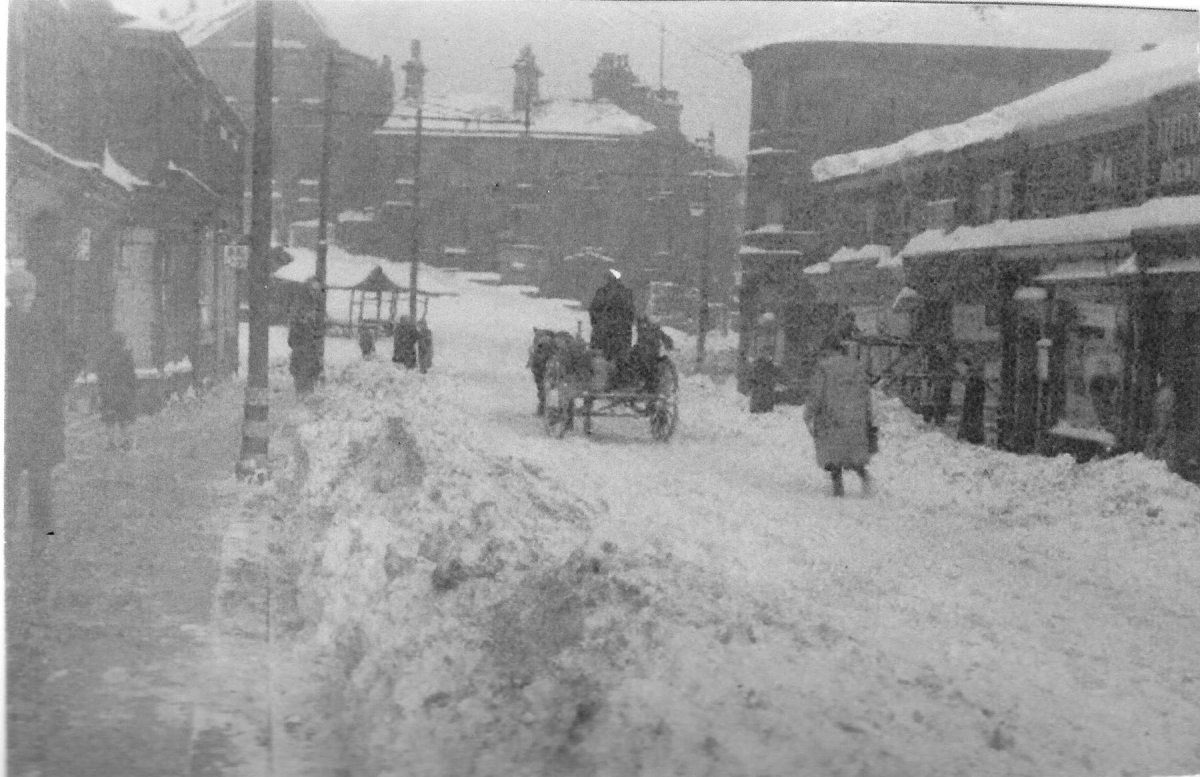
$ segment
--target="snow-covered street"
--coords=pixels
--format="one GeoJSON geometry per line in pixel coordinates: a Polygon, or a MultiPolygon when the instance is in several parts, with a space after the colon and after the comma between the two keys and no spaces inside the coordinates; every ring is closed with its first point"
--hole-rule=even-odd
{"type": "Polygon", "coordinates": [[[428,316],[436,341],[434,370],[425,376],[393,368],[386,342],[378,361],[362,362],[352,341],[330,341],[326,387],[279,421],[291,454],[271,489],[284,515],[278,541],[296,601],[278,646],[280,663],[321,668],[312,694],[290,698],[289,729],[328,750],[354,774],[653,774],[774,775],[807,774],[1185,774],[1200,771],[1200,671],[1194,662],[1200,629],[1200,491],[1138,455],[1083,466],[962,445],[928,430],[895,401],[881,400],[882,452],[873,465],[877,493],[862,497],[852,476],[846,500],[832,499],[796,407],[753,416],[729,381],[691,374],[681,381],[681,425],[670,443],[653,442],[645,420],[600,418],[593,438],[549,439],[543,432],[525,359],[533,326],[573,329],[586,314],[478,276],[426,271],[439,286],[459,293],[433,302],[428,316]]]}

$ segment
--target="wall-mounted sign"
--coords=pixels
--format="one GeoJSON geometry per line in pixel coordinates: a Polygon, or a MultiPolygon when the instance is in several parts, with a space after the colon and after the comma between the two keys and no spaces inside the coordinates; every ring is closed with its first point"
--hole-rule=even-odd
{"type": "Polygon", "coordinates": [[[226,245],[224,248],[224,258],[226,266],[236,270],[246,270],[248,267],[249,255],[249,246],[245,245],[226,245]]]}

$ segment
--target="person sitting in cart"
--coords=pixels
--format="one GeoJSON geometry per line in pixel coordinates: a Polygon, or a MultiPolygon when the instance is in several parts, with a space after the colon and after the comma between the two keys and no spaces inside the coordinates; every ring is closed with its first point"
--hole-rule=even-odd
{"type": "Polygon", "coordinates": [[[628,381],[650,393],[657,390],[658,366],[659,359],[664,356],[666,351],[674,348],[673,339],[657,324],[647,316],[643,315],[636,318],[637,341],[630,351],[626,371],[630,377],[628,381]]]}
{"type": "Polygon", "coordinates": [[[588,307],[591,325],[590,347],[601,352],[607,361],[615,363],[628,353],[632,344],[633,326],[636,314],[633,292],[620,280],[621,272],[609,268],[607,282],[596,291],[588,307]]]}

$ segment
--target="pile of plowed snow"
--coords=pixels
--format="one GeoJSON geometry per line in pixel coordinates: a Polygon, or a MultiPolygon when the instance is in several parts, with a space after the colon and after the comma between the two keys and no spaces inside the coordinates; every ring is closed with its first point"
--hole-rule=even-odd
{"type": "MultiPolygon", "coordinates": [[[[991,720],[952,713],[930,702],[919,671],[899,649],[884,654],[845,630],[854,620],[818,590],[802,601],[781,602],[729,584],[711,569],[654,547],[621,547],[591,539],[592,527],[608,508],[601,499],[517,453],[500,455],[491,431],[450,400],[461,389],[454,374],[419,375],[379,362],[363,362],[332,371],[325,389],[303,402],[289,422],[296,458],[279,482],[291,482],[289,564],[298,570],[302,623],[296,640],[327,667],[329,695],[318,705],[351,773],[389,775],[500,774],[769,774],[857,772],[865,757],[883,772],[912,773],[902,754],[932,729],[948,741],[973,741],[983,720],[995,744],[982,749],[987,758],[1001,759],[1010,736],[991,720]],[[866,726],[877,739],[878,750],[851,746],[866,726]],[[925,711],[900,719],[898,709],[925,711]]],[[[896,401],[878,404],[887,455],[880,458],[877,477],[898,510],[944,512],[961,520],[1013,526],[1063,521],[1064,542],[1081,529],[1097,548],[1140,520],[1182,519],[1195,490],[1139,456],[1080,467],[1067,459],[1020,457],[957,443],[927,429],[896,401]]],[[[811,457],[810,443],[799,444],[799,408],[783,407],[774,415],[751,417],[733,387],[696,374],[681,380],[690,406],[683,443],[743,437],[811,457]]]]}

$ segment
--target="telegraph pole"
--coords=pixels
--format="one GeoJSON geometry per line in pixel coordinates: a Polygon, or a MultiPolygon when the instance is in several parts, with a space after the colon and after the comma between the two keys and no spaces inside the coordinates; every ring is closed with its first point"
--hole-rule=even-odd
{"type": "Polygon", "coordinates": [[[335,77],[335,45],[330,41],[328,45],[324,83],[323,126],[321,161],[318,195],[318,214],[316,260],[316,276],[319,287],[319,299],[317,307],[317,323],[316,330],[319,341],[317,345],[319,376],[324,377],[324,366],[326,323],[326,310],[327,254],[328,246],[327,223],[329,215],[330,174],[332,151],[332,128],[334,111],[333,100],[335,77]]]}
{"type": "Polygon", "coordinates": [[[712,270],[711,261],[711,240],[713,207],[711,195],[713,172],[712,166],[715,154],[715,134],[710,130],[708,137],[708,169],[704,170],[705,186],[705,221],[703,247],[702,274],[699,286],[699,306],[697,318],[698,324],[696,356],[696,366],[698,370],[702,367],[705,356],[706,335],[709,323],[709,302],[712,270]]]}
{"type": "Polygon", "coordinates": [[[249,351],[241,452],[235,471],[240,478],[253,478],[267,470],[269,445],[268,308],[269,257],[272,213],[272,77],[273,55],[273,0],[256,0],[256,22],[254,108],[251,191],[251,222],[248,297],[249,311],[249,351]]]}
{"type": "Polygon", "coordinates": [[[418,280],[419,275],[421,203],[420,199],[423,104],[423,80],[426,69],[420,58],[420,40],[413,40],[411,46],[411,59],[405,64],[406,82],[404,98],[414,100],[416,105],[411,235],[411,248],[409,314],[412,321],[417,321],[418,280]]]}

